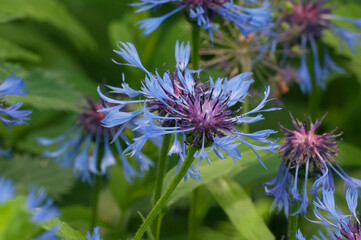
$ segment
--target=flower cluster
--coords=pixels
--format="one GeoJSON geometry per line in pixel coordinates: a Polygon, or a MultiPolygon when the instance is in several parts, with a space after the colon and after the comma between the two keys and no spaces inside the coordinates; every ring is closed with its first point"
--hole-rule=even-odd
{"type": "Polygon", "coordinates": [[[320,59],[317,41],[322,40],[325,30],[331,31],[341,42],[346,44],[351,51],[354,51],[361,38],[361,32],[356,32],[352,30],[338,26],[333,22],[346,22],[354,25],[357,29],[361,30],[361,19],[354,19],[342,16],[332,14],[332,9],[326,7],[327,1],[303,0],[297,2],[290,0],[285,2],[292,5],[291,9],[283,12],[275,25],[277,27],[276,32],[280,30],[283,26],[288,25],[287,30],[279,34],[276,41],[278,41],[282,44],[284,49],[289,49],[295,44],[300,44],[302,53],[301,58],[301,64],[297,72],[299,84],[302,92],[309,94],[312,90],[312,82],[310,73],[307,62],[307,46],[309,45],[311,49],[313,60],[314,73],[316,82],[320,87],[324,88],[325,86],[323,81],[331,71],[336,72],[343,73],[344,69],[337,65],[332,59],[326,44],[322,43],[322,49],[323,55],[320,59]],[[321,67],[321,59],[323,59],[323,64],[321,67]]]}
{"type": "MultiPolygon", "coordinates": [[[[331,190],[325,190],[322,195],[322,199],[318,199],[314,203],[314,214],[318,220],[308,220],[318,224],[326,225],[328,233],[327,237],[320,231],[320,239],[325,240],[329,239],[334,240],[356,240],[361,238],[360,220],[358,216],[356,211],[358,199],[358,193],[348,189],[346,193],[346,199],[350,214],[346,215],[336,208],[334,198],[334,192],[331,190]]],[[[303,236],[300,229],[297,234],[297,238],[300,240],[306,240],[303,236]]]]}
{"type": "Polygon", "coordinates": [[[19,110],[23,104],[21,102],[15,103],[11,106],[3,107],[7,102],[3,99],[8,95],[17,95],[19,96],[27,94],[25,89],[26,85],[21,77],[15,77],[15,74],[13,74],[0,84],[0,120],[6,127],[10,129],[10,125],[17,125],[26,124],[25,120],[29,120],[28,115],[30,115],[32,111],[30,110],[19,110]]]}
{"type": "MultiPolygon", "coordinates": [[[[59,211],[57,207],[53,206],[53,199],[50,198],[46,199],[46,193],[44,189],[33,187],[26,199],[26,204],[27,210],[31,216],[30,221],[35,224],[43,223],[59,216],[59,211]]],[[[16,190],[13,182],[2,177],[0,179],[0,205],[6,204],[7,202],[12,200],[15,196],[16,190]]],[[[58,227],[56,226],[51,229],[43,233],[39,236],[32,240],[42,240],[59,239],[54,235],[58,232],[58,227]]]]}
{"type": "MultiPolygon", "coordinates": [[[[136,12],[140,12],[154,8],[164,4],[171,3],[175,5],[175,9],[172,11],[160,17],[156,17],[142,20],[137,23],[140,24],[140,28],[144,29],[144,34],[149,34],[155,30],[164,20],[182,10],[186,10],[189,17],[191,19],[199,26],[208,31],[211,39],[213,39],[212,31],[218,29],[216,25],[213,22],[216,15],[218,15],[224,19],[233,23],[239,28],[242,34],[246,36],[252,32],[269,26],[271,21],[271,12],[268,4],[257,8],[247,7],[241,6],[234,4],[233,0],[141,0],[140,2],[131,4],[131,6],[140,7],[136,12]]],[[[255,4],[257,1],[249,0],[251,1],[243,1],[247,5],[255,4]]]]}
{"type": "MultiPolygon", "coordinates": [[[[73,127],[63,134],[56,138],[52,139],[42,137],[37,139],[40,144],[46,146],[59,143],[59,148],[55,151],[45,151],[44,157],[52,158],[61,163],[63,167],[68,167],[72,165],[76,174],[84,181],[92,183],[94,175],[104,175],[108,167],[116,164],[116,160],[109,143],[117,128],[103,128],[100,121],[105,117],[104,113],[98,111],[101,107],[101,102],[96,103],[89,99],[88,100],[89,107],[85,108],[85,112],[78,115],[78,123],[73,127]],[[102,149],[103,155],[99,156],[102,149]],[[92,141],[94,145],[92,148],[92,141]]],[[[140,169],[138,173],[128,161],[123,154],[123,149],[119,139],[114,138],[115,147],[120,157],[125,177],[130,183],[134,177],[143,175],[144,171],[147,171],[152,164],[151,160],[141,153],[135,157],[140,169]]],[[[129,142],[125,135],[121,135],[125,142],[129,142]]]]}
{"type": "Polygon", "coordinates": [[[334,184],[332,171],[341,177],[348,189],[353,193],[358,191],[357,189],[361,187],[361,181],[351,177],[346,174],[335,160],[334,158],[338,153],[336,138],[343,133],[334,135],[335,129],[329,133],[325,133],[318,136],[315,132],[320,125],[324,117],[313,124],[310,117],[310,129],[306,120],[303,122],[294,119],[291,114],[292,119],[292,123],[296,130],[290,130],[281,126],[281,129],[285,134],[284,144],[280,145],[280,153],[282,158],[282,162],[277,175],[275,179],[265,183],[266,194],[270,195],[275,198],[271,210],[277,207],[279,212],[284,208],[285,215],[288,216],[289,206],[297,202],[301,204],[299,210],[292,215],[305,213],[308,203],[307,183],[309,178],[315,179],[311,189],[311,194],[316,197],[319,190],[330,190],[334,189],[334,184]],[[304,176],[303,192],[301,197],[298,188],[298,179],[304,176]],[[274,186],[270,190],[268,186],[274,186]]]}
{"type": "Polygon", "coordinates": [[[102,109],[106,116],[102,123],[109,128],[120,126],[115,137],[120,134],[125,125],[137,117],[136,126],[133,130],[139,131],[142,135],[133,139],[134,142],[127,147],[124,152],[129,152],[133,155],[138,155],[147,140],[168,134],[174,134],[174,142],[168,154],[176,154],[180,156],[179,167],[185,159],[186,153],[186,145],[194,146],[199,149],[193,156],[199,159],[198,170],[192,166],[185,178],[189,175],[195,179],[199,179],[198,172],[201,161],[205,158],[209,161],[208,152],[214,151],[220,159],[224,159],[221,149],[234,159],[241,159],[241,154],[237,148],[242,142],[253,150],[265,150],[273,152],[277,146],[274,142],[266,139],[271,134],[276,132],[272,130],[263,130],[253,133],[243,133],[237,130],[236,125],[246,123],[253,123],[264,119],[260,112],[277,110],[278,108],[263,109],[266,103],[270,90],[266,89],[264,98],[255,109],[243,114],[239,114],[240,105],[248,94],[247,92],[253,80],[251,79],[252,73],[239,74],[229,80],[219,78],[214,82],[211,76],[207,83],[200,83],[199,78],[200,70],[191,70],[187,68],[190,54],[190,44],[185,45],[177,42],[175,50],[176,66],[176,71],[171,74],[168,70],[161,76],[157,71],[153,74],[144,68],[134,46],[130,43],[121,43],[120,51],[115,51],[127,61],[129,65],[139,68],[145,72],[145,79],[142,83],[143,87],[138,91],[131,88],[123,82],[122,88],[110,87],[113,93],[125,94],[131,97],[141,96],[146,99],[126,101],[112,99],[106,96],[98,89],[99,94],[104,101],[113,104],[113,106],[102,109]],[[142,109],[135,111],[124,111],[124,107],[133,103],[141,104],[142,109]],[[249,138],[267,144],[263,146],[254,145],[245,139],[249,138]],[[255,116],[249,116],[249,115],[259,113],[255,116]],[[207,151],[206,147],[212,147],[207,151]]]}

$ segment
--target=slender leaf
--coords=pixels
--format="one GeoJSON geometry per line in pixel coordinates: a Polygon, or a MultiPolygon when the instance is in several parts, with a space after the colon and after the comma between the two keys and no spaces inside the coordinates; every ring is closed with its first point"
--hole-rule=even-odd
{"type": "Polygon", "coordinates": [[[23,60],[32,62],[36,62],[36,63],[40,61],[40,56],[28,50],[13,43],[12,42],[0,37],[0,58],[14,60],[23,60]]]}
{"type": "Polygon", "coordinates": [[[232,223],[238,230],[242,236],[242,239],[247,239],[251,240],[256,239],[276,239],[265,224],[263,220],[258,214],[256,209],[251,200],[243,188],[233,181],[229,179],[225,178],[221,178],[207,184],[208,188],[216,199],[227,215],[232,223]]]}
{"type": "Polygon", "coordinates": [[[56,226],[57,226],[60,228],[57,234],[57,236],[63,239],[72,240],[87,240],[87,238],[80,232],[74,229],[68,224],[66,222],[62,221],[59,219],[55,219],[51,220],[42,224],[43,228],[49,230],[56,226]]]}

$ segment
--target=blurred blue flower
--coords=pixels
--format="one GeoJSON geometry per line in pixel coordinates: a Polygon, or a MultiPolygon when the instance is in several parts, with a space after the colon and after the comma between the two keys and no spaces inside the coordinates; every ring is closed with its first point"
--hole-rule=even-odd
{"type": "MultiPolygon", "coordinates": [[[[26,201],[26,205],[27,209],[31,215],[31,221],[36,224],[51,220],[59,216],[59,212],[58,208],[53,205],[53,199],[49,198],[46,199],[46,193],[44,189],[40,188],[33,187],[27,196],[26,201]]],[[[0,176],[0,203],[5,203],[9,201],[15,197],[15,190],[14,183],[10,180],[0,176]]],[[[56,234],[59,228],[60,227],[56,226],[32,240],[57,240],[56,234]]]]}
{"type": "Polygon", "coordinates": [[[21,77],[15,77],[15,74],[13,74],[0,84],[0,120],[6,127],[10,129],[10,125],[17,125],[26,124],[25,120],[29,120],[28,116],[33,111],[29,110],[19,110],[23,104],[21,102],[15,103],[11,106],[5,107],[6,101],[3,99],[8,95],[19,95],[17,96],[28,94],[25,90],[26,85],[21,77]]]}
{"type": "Polygon", "coordinates": [[[282,162],[276,178],[264,184],[266,193],[275,199],[270,210],[272,211],[277,207],[279,213],[283,208],[287,218],[289,213],[289,207],[297,202],[300,202],[300,208],[291,215],[301,214],[305,214],[308,204],[307,182],[309,177],[315,177],[310,193],[315,197],[320,190],[327,190],[334,189],[334,183],[332,171],[341,177],[345,183],[345,187],[352,192],[357,192],[361,185],[361,181],[351,177],[345,173],[339,165],[333,158],[338,155],[338,151],[336,138],[340,136],[342,133],[334,135],[336,129],[330,132],[319,135],[315,134],[315,130],[319,127],[325,115],[313,124],[310,117],[310,130],[306,119],[302,122],[294,119],[291,114],[292,123],[296,130],[290,130],[281,126],[281,129],[285,134],[284,144],[280,145],[280,153],[282,158],[282,162]],[[298,186],[298,179],[304,177],[302,194],[300,194],[298,186]],[[267,188],[272,185],[274,188],[267,188]]]}
{"type": "MultiPolygon", "coordinates": [[[[101,103],[96,103],[88,99],[89,106],[83,114],[78,115],[78,124],[74,126],[66,132],[58,137],[52,139],[43,137],[37,138],[38,143],[44,146],[52,145],[59,142],[59,148],[55,151],[46,151],[43,156],[49,158],[53,158],[64,167],[73,166],[74,171],[79,178],[85,182],[92,183],[95,175],[105,175],[108,167],[116,164],[116,160],[114,155],[110,146],[110,137],[113,136],[117,128],[104,128],[101,124],[101,120],[105,117],[104,113],[98,111],[101,107],[101,103]],[[98,164],[98,158],[101,158],[99,167],[98,164]],[[102,157],[99,155],[103,151],[102,157]]],[[[120,157],[125,177],[130,183],[135,176],[143,176],[144,172],[149,170],[153,163],[148,157],[141,153],[136,156],[136,160],[139,166],[139,173],[135,170],[122,153],[123,151],[120,140],[114,137],[115,147],[120,157]]],[[[130,141],[121,133],[122,139],[126,142],[130,141]]],[[[125,127],[119,127],[122,129],[125,127]]]]}
{"type": "Polygon", "coordinates": [[[10,180],[5,179],[7,178],[1,177],[0,178],[0,203],[4,203],[13,198],[15,194],[15,188],[13,182],[10,180]]]}
{"type": "Polygon", "coordinates": [[[123,126],[119,128],[115,138],[122,132],[123,127],[133,120],[136,126],[132,129],[142,133],[139,137],[134,138],[132,143],[125,149],[125,153],[130,152],[131,156],[139,154],[147,140],[167,134],[174,134],[174,142],[168,154],[176,154],[180,156],[178,170],[186,156],[186,145],[196,146],[199,150],[193,156],[199,159],[198,168],[191,167],[185,177],[189,176],[199,181],[199,165],[204,158],[210,163],[207,152],[214,151],[219,158],[224,159],[221,149],[234,159],[241,159],[241,154],[237,147],[242,143],[250,147],[261,161],[255,150],[264,150],[275,152],[276,143],[267,139],[269,135],[276,132],[269,129],[251,133],[243,133],[237,130],[236,125],[246,123],[253,123],[264,119],[260,112],[279,110],[276,108],[264,109],[270,91],[269,86],[265,92],[265,97],[256,108],[244,114],[238,114],[241,109],[240,105],[248,94],[248,89],[253,82],[251,73],[245,73],[237,75],[229,80],[220,78],[215,81],[210,77],[208,83],[199,83],[199,76],[201,70],[193,70],[186,68],[189,61],[190,50],[189,43],[187,45],[176,43],[175,55],[176,61],[176,71],[171,74],[168,70],[161,76],[157,71],[153,74],[144,68],[133,44],[120,42],[119,51],[114,51],[128,62],[128,65],[140,68],[146,75],[140,91],[129,88],[129,86],[120,88],[110,87],[113,93],[142,96],[144,99],[128,101],[118,100],[107,97],[98,89],[99,94],[104,101],[114,105],[101,110],[106,116],[102,122],[105,127],[123,126]],[[134,103],[139,105],[143,108],[134,112],[123,108],[128,105],[134,103]],[[262,142],[263,146],[254,145],[248,142],[246,138],[262,142]],[[206,147],[211,147],[208,151],[206,147]]]}
{"type": "Polygon", "coordinates": [[[275,31],[282,29],[283,24],[287,24],[288,28],[276,41],[279,41],[287,48],[294,43],[301,44],[302,55],[300,67],[298,71],[298,80],[302,92],[308,94],[312,92],[312,82],[307,62],[307,46],[310,46],[313,59],[313,68],[316,84],[322,88],[326,88],[323,80],[327,78],[330,72],[344,73],[346,71],[339,66],[331,59],[327,46],[322,43],[323,53],[323,66],[321,66],[321,59],[319,55],[319,51],[317,45],[318,40],[322,40],[324,30],[328,30],[341,40],[341,43],[345,43],[351,51],[356,52],[355,47],[360,43],[361,33],[335,25],[332,21],[340,21],[347,22],[353,25],[359,30],[361,30],[360,23],[361,19],[354,19],[332,14],[332,9],[326,7],[327,1],[304,0],[299,2],[289,0],[293,7],[291,11],[286,11],[275,25],[277,28],[275,31]]]}
{"type": "Polygon", "coordinates": [[[99,227],[98,226],[93,229],[93,233],[92,235],[88,232],[86,236],[87,239],[90,240],[102,240],[100,237],[99,227]]]}
{"type": "MultiPolygon", "coordinates": [[[[233,0],[185,0],[140,0],[140,2],[130,4],[131,6],[138,7],[137,13],[151,9],[171,2],[175,7],[175,9],[160,17],[155,17],[139,21],[140,28],[144,30],[144,34],[149,34],[155,30],[164,20],[182,10],[186,10],[189,17],[191,19],[199,26],[208,31],[212,40],[213,38],[213,30],[217,31],[218,27],[214,22],[214,18],[218,15],[222,17],[224,20],[229,21],[236,25],[246,38],[248,34],[254,31],[270,26],[271,18],[271,13],[269,4],[264,4],[263,6],[256,8],[240,6],[235,4],[233,0]]],[[[242,1],[246,5],[251,5],[258,4],[258,1],[242,1]]]]}
{"type": "MultiPolygon", "coordinates": [[[[325,240],[329,239],[334,240],[354,240],[361,239],[360,219],[357,215],[356,208],[357,207],[358,195],[360,193],[348,189],[346,193],[346,198],[347,204],[351,214],[346,215],[336,207],[334,199],[334,191],[330,189],[328,190],[322,190],[322,199],[317,198],[314,202],[314,215],[319,220],[308,220],[311,222],[319,224],[326,226],[327,232],[328,232],[327,237],[321,232],[319,232],[319,237],[316,239],[325,240]]],[[[305,240],[305,238],[297,238],[300,240],[305,240]]]]}

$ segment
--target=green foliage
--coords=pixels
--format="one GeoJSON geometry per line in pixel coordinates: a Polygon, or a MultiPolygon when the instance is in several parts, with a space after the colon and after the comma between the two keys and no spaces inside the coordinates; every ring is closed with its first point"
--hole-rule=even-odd
{"type": "Polygon", "coordinates": [[[43,228],[47,230],[49,230],[56,226],[60,228],[59,229],[57,233],[57,236],[63,239],[72,240],[85,240],[87,239],[84,234],[74,229],[68,224],[67,223],[62,221],[59,219],[54,219],[52,220],[51,220],[42,224],[43,228]]]}
{"type": "Polygon", "coordinates": [[[38,230],[35,225],[31,223],[30,219],[30,215],[25,205],[25,197],[19,196],[10,200],[4,204],[0,202],[0,240],[5,240],[31,239],[31,238],[38,230]]]}
{"type": "Polygon", "coordinates": [[[17,190],[23,193],[27,193],[30,188],[34,185],[45,188],[49,195],[55,198],[60,198],[61,195],[68,192],[72,186],[73,182],[75,178],[74,175],[70,169],[63,169],[57,164],[52,161],[54,160],[49,160],[34,158],[28,155],[20,155],[16,154],[12,160],[1,159],[0,164],[0,168],[2,172],[2,176],[13,180],[16,184],[17,190]]]}
{"type": "Polygon", "coordinates": [[[76,46],[83,49],[86,48],[94,48],[95,46],[94,41],[89,34],[85,29],[67,10],[65,6],[58,1],[54,0],[0,0],[1,12],[5,13],[8,20],[10,16],[14,18],[28,18],[36,20],[42,22],[46,22],[50,24],[63,31],[73,42],[76,46]]]}
{"type": "Polygon", "coordinates": [[[35,62],[36,63],[40,61],[40,56],[24,48],[13,43],[12,42],[0,37],[0,58],[12,60],[22,60],[26,61],[35,62]]]}
{"type": "Polygon", "coordinates": [[[235,182],[229,179],[225,178],[220,178],[206,185],[219,204],[223,209],[226,213],[230,220],[237,229],[242,237],[239,239],[265,239],[276,239],[265,224],[262,218],[258,214],[256,209],[252,202],[252,201],[242,187],[235,182]]]}

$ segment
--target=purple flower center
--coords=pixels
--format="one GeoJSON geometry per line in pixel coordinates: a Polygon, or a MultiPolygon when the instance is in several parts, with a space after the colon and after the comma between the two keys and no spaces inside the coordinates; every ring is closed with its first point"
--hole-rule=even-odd
{"type": "Polygon", "coordinates": [[[295,3],[292,11],[282,19],[284,21],[291,25],[292,28],[298,28],[304,34],[310,34],[316,37],[320,36],[323,29],[328,27],[330,23],[329,21],[322,18],[322,14],[330,14],[332,10],[328,9],[323,9],[323,7],[326,2],[322,1],[313,2],[310,0],[303,3],[295,3]]]}
{"type": "Polygon", "coordinates": [[[201,7],[205,10],[206,10],[212,5],[221,5],[229,1],[225,0],[185,0],[180,4],[182,5],[190,7],[190,8],[201,7]]]}
{"type": "Polygon", "coordinates": [[[319,168],[323,168],[327,162],[334,161],[333,157],[337,155],[339,151],[338,151],[336,138],[342,134],[333,135],[334,130],[329,133],[325,133],[321,135],[314,134],[316,129],[317,129],[321,122],[323,118],[319,121],[317,120],[314,125],[310,118],[310,129],[308,129],[308,125],[306,119],[302,122],[298,121],[300,120],[295,121],[292,117],[292,122],[296,130],[290,130],[285,128],[281,126],[281,130],[285,133],[285,137],[284,144],[280,146],[280,151],[282,158],[286,161],[291,161],[293,166],[300,165],[305,165],[309,161],[312,170],[312,165],[316,164],[319,168]]]}
{"type": "Polygon", "coordinates": [[[83,128],[85,132],[92,135],[96,135],[97,131],[102,131],[103,129],[101,121],[105,118],[105,114],[102,112],[98,112],[98,110],[102,109],[101,104],[100,102],[96,103],[89,99],[88,98],[88,102],[90,106],[91,107],[87,109],[87,111],[79,115],[79,122],[78,124],[83,128]]]}

